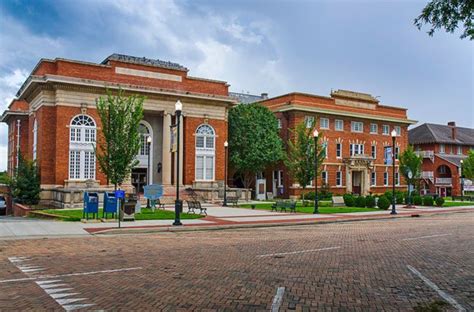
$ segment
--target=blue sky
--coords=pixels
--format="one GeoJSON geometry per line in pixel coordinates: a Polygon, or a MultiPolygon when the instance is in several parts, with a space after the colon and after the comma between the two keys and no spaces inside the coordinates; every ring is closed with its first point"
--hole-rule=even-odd
{"type": "MultiPolygon", "coordinates": [[[[383,104],[406,107],[410,118],[424,122],[445,123],[454,119],[461,126],[474,127],[474,60],[473,41],[459,39],[459,34],[447,34],[441,31],[430,37],[426,34],[427,29],[420,31],[413,25],[413,20],[428,1],[383,0],[271,1],[175,1],[171,0],[143,1],[110,0],[44,1],[2,0],[0,4],[0,106],[4,109],[40,58],[52,58],[59,57],[98,62],[114,52],[180,62],[190,69],[190,75],[225,80],[231,83],[231,91],[256,93],[268,92],[272,96],[294,91],[328,95],[332,89],[346,89],[370,93],[379,97],[383,104]]],[[[0,171],[6,168],[7,131],[3,124],[0,128],[0,171]]]]}

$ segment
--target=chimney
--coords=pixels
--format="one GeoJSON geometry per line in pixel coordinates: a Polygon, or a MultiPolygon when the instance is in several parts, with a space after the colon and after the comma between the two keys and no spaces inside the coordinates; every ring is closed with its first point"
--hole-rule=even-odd
{"type": "Polygon", "coordinates": [[[451,129],[451,136],[453,140],[456,140],[457,133],[456,124],[454,121],[450,121],[452,122],[448,122],[448,125],[451,129]]]}
{"type": "Polygon", "coordinates": [[[264,99],[268,99],[268,93],[261,93],[261,98],[264,99]]]}

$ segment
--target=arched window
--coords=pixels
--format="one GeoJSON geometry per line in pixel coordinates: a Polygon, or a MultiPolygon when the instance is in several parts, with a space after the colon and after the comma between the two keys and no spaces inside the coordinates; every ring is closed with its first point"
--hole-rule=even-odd
{"type": "Polygon", "coordinates": [[[141,140],[139,155],[144,156],[148,156],[149,152],[149,146],[147,142],[147,138],[151,135],[150,133],[150,129],[145,124],[141,123],[139,125],[139,131],[141,135],[140,142],[141,140]]]}
{"type": "Polygon", "coordinates": [[[33,144],[32,148],[33,160],[36,160],[37,156],[37,134],[38,128],[37,121],[35,118],[33,125],[33,144]]]}
{"type": "Polygon", "coordinates": [[[69,179],[95,179],[95,158],[94,149],[96,138],[96,125],[94,121],[90,116],[84,115],[78,115],[72,119],[70,126],[70,139],[69,148],[70,152],[69,157],[69,179]]]}
{"type": "Polygon", "coordinates": [[[196,130],[196,145],[195,147],[196,151],[195,174],[195,179],[199,181],[213,181],[215,172],[214,168],[215,166],[215,132],[213,128],[206,124],[204,124],[199,126],[196,130]]]}

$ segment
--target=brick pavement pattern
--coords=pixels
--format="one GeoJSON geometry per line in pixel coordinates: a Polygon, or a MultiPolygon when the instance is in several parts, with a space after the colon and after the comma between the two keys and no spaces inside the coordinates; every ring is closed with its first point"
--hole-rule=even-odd
{"type": "Polygon", "coordinates": [[[164,233],[140,235],[97,236],[88,237],[0,241],[0,311],[25,310],[62,310],[61,306],[31,280],[5,282],[28,277],[9,261],[7,257],[28,257],[31,263],[46,269],[30,276],[62,274],[134,267],[143,268],[132,271],[61,277],[61,281],[67,284],[83,297],[94,303],[89,310],[236,311],[269,311],[278,288],[285,287],[280,311],[409,311],[418,305],[429,303],[441,299],[437,293],[407,269],[407,264],[413,267],[452,297],[468,311],[474,309],[474,256],[473,230],[474,212],[405,219],[379,220],[331,224],[214,231],[164,233]]]}

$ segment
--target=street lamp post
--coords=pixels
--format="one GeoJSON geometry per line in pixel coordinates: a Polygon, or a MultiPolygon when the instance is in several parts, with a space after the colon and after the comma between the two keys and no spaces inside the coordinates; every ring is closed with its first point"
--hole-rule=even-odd
{"type": "Polygon", "coordinates": [[[395,177],[395,144],[397,132],[394,128],[391,133],[392,139],[392,209],[390,214],[394,215],[397,214],[396,209],[395,189],[395,182],[396,184],[395,177]]]}
{"type": "Polygon", "coordinates": [[[174,226],[178,226],[182,225],[180,218],[180,214],[182,210],[182,200],[179,199],[179,187],[180,179],[179,175],[180,169],[180,161],[179,163],[180,157],[180,122],[182,110],[182,104],[179,99],[175,105],[175,115],[176,121],[175,119],[176,135],[176,177],[175,181],[176,185],[176,189],[175,212],[175,220],[173,224],[174,226]]]}
{"type": "Polygon", "coordinates": [[[227,197],[226,193],[227,189],[226,187],[228,176],[227,178],[228,170],[228,141],[226,141],[224,142],[225,154],[225,172],[224,183],[223,206],[227,206],[227,197]]]}
{"type": "Polygon", "coordinates": [[[461,158],[460,162],[461,166],[460,164],[460,171],[461,187],[461,201],[465,200],[464,199],[463,197],[464,195],[464,181],[462,169],[463,164],[463,160],[461,158]]]}
{"type": "Polygon", "coordinates": [[[318,200],[318,138],[319,134],[317,129],[314,129],[313,133],[315,148],[315,174],[314,172],[315,178],[315,192],[314,209],[313,214],[317,214],[319,213],[318,200]]]}
{"type": "MultiPolygon", "coordinates": [[[[147,185],[150,185],[151,183],[151,172],[150,163],[151,163],[150,159],[151,149],[150,150],[152,139],[150,135],[146,138],[148,156],[147,173],[147,185]]],[[[146,208],[151,208],[150,205],[150,200],[151,199],[147,198],[147,204],[146,208]]]]}

